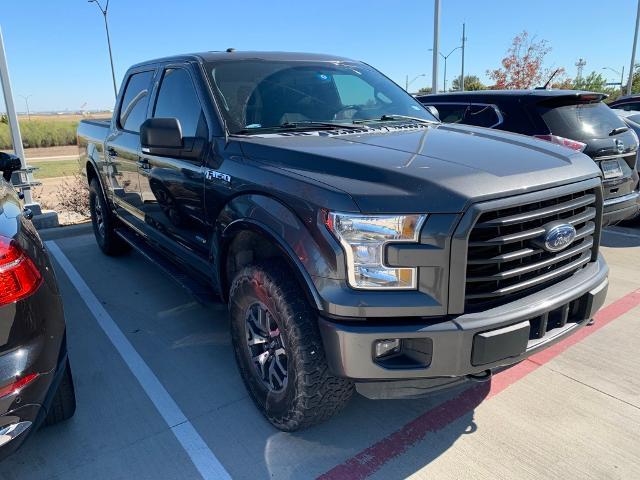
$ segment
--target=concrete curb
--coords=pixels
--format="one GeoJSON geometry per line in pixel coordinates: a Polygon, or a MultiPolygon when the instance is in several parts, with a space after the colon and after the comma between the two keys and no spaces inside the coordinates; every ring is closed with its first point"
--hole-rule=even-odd
{"type": "Polygon", "coordinates": [[[83,223],[67,226],[62,226],[50,228],[47,228],[39,230],[40,235],[43,240],[54,240],[67,237],[89,234],[93,232],[92,223],[89,221],[83,223]]]}

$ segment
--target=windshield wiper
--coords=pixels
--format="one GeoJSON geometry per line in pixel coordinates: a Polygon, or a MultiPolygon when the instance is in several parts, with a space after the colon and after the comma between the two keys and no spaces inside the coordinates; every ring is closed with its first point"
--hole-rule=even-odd
{"type": "Polygon", "coordinates": [[[273,128],[284,129],[295,129],[313,127],[319,127],[341,129],[360,129],[363,127],[349,124],[341,124],[329,122],[311,121],[297,121],[295,122],[286,122],[281,124],[273,128]]]}
{"type": "Polygon", "coordinates": [[[245,128],[233,133],[236,134],[242,134],[263,133],[266,131],[270,131],[314,129],[338,129],[355,130],[368,129],[371,127],[363,126],[359,126],[348,124],[314,121],[300,121],[296,122],[285,122],[279,125],[271,126],[245,128]]]}
{"type": "Polygon", "coordinates": [[[623,133],[629,130],[629,127],[627,126],[621,126],[623,127],[618,127],[613,129],[609,134],[609,136],[613,136],[618,134],[623,133]]]}
{"type": "Polygon", "coordinates": [[[422,123],[431,124],[438,123],[437,121],[411,116],[395,114],[385,114],[380,117],[372,119],[354,120],[353,123],[358,124],[368,122],[390,121],[399,120],[410,120],[422,123]]]}

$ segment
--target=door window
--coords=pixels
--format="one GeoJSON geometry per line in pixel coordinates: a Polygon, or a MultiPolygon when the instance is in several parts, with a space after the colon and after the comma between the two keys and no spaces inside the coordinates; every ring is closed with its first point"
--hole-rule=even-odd
{"type": "Polygon", "coordinates": [[[438,111],[441,121],[445,123],[464,123],[465,114],[469,106],[468,104],[459,104],[437,103],[432,103],[438,111]]]}
{"type": "Polygon", "coordinates": [[[472,104],[466,113],[464,120],[464,124],[490,128],[497,126],[501,121],[495,109],[492,105],[472,104]]]}
{"type": "Polygon", "coordinates": [[[180,123],[183,137],[192,137],[207,138],[207,129],[203,111],[192,81],[187,70],[180,68],[169,68],[164,73],[155,107],[153,116],[161,118],[177,118],[180,123]]]}
{"type": "Polygon", "coordinates": [[[146,117],[150,84],[153,76],[154,71],[146,71],[131,75],[127,83],[120,109],[118,120],[120,128],[131,132],[138,133],[141,125],[144,121],[146,117]]]}
{"type": "Polygon", "coordinates": [[[615,108],[619,108],[626,111],[640,111],[640,103],[632,102],[630,103],[626,103],[615,107],[615,108]]]}

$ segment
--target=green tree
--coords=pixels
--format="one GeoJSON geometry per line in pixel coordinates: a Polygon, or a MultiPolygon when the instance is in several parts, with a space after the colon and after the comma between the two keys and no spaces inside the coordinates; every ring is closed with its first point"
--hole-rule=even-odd
{"type": "MultiPolygon", "coordinates": [[[[479,76],[471,75],[465,75],[464,80],[464,87],[466,91],[471,91],[484,90],[488,88],[480,81],[479,76]]],[[[457,76],[452,82],[451,90],[456,91],[460,90],[460,76],[457,76]]]]}
{"type": "Polygon", "coordinates": [[[431,94],[432,92],[432,88],[430,87],[422,87],[418,90],[417,94],[425,95],[426,94],[431,94]]]}
{"type": "Polygon", "coordinates": [[[577,90],[585,90],[599,92],[605,92],[608,90],[605,77],[600,73],[595,72],[597,71],[592,71],[590,74],[583,78],[579,78],[575,80],[573,88],[577,90]]]}

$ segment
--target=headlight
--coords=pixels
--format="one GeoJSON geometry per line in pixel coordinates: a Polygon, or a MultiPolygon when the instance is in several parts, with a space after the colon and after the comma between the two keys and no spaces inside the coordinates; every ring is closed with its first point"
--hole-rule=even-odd
{"type": "Polygon", "coordinates": [[[348,281],[352,287],[362,289],[415,289],[417,285],[417,268],[392,268],[384,265],[384,246],[390,242],[418,242],[420,229],[426,219],[426,215],[358,215],[329,212],[326,219],[326,225],[342,245],[346,255],[347,263],[348,281]]]}

